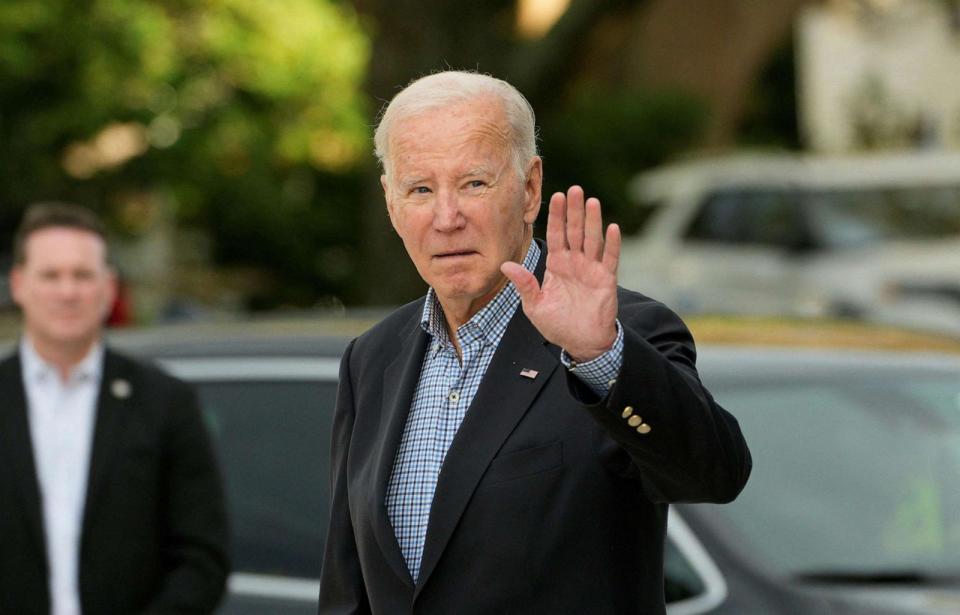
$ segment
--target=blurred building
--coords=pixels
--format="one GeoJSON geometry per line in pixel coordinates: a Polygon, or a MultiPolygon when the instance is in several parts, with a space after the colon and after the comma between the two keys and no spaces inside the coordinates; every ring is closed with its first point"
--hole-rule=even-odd
{"type": "Polygon", "coordinates": [[[960,40],[960,3],[956,0],[831,0],[826,3],[804,7],[797,22],[798,99],[801,130],[808,148],[815,151],[835,153],[866,149],[915,148],[960,148],[960,40]]]}

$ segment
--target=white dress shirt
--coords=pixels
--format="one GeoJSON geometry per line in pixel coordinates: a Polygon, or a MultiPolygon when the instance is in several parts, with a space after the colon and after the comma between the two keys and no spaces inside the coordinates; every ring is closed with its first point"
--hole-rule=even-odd
{"type": "Polygon", "coordinates": [[[84,359],[72,369],[66,382],[62,379],[57,368],[47,363],[37,354],[29,340],[24,336],[20,345],[23,380],[27,398],[29,425],[42,504],[43,524],[45,531],[52,615],[80,615],[78,576],[80,542],[98,392],[102,374],[103,346],[96,344],[84,359]]]}

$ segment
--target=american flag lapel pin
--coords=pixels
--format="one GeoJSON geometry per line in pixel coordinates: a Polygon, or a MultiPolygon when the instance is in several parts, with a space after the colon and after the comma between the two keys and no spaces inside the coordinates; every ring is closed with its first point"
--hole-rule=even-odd
{"type": "Polygon", "coordinates": [[[537,370],[529,369],[530,368],[525,368],[520,371],[520,376],[531,379],[535,379],[539,373],[537,370]]]}
{"type": "Polygon", "coordinates": [[[130,383],[126,380],[119,378],[111,381],[111,392],[114,397],[118,399],[125,399],[129,397],[132,391],[130,383]]]}

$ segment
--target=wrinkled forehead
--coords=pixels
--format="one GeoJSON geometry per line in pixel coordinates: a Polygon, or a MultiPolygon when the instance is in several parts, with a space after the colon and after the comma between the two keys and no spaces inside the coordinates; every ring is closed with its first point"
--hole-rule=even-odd
{"type": "Polygon", "coordinates": [[[421,157],[445,159],[454,156],[464,156],[474,152],[479,157],[502,157],[510,152],[511,130],[500,101],[491,98],[467,101],[423,110],[396,120],[389,136],[388,162],[392,165],[403,165],[421,157]]]}

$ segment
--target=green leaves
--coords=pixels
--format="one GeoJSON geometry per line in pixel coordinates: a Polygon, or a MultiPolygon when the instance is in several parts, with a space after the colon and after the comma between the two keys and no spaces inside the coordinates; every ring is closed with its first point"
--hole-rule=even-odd
{"type": "Polygon", "coordinates": [[[305,284],[330,292],[338,291],[343,267],[327,276],[316,268],[282,267],[283,259],[303,257],[304,246],[331,243],[333,248],[349,252],[356,237],[349,225],[354,213],[336,210],[356,186],[353,169],[370,155],[370,112],[361,89],[371,45],[350,5],[332,0],[43,0],[4,0],[0,5],[0,228],[8,237],[22,208],[32,201],[53,198],[78,201],[100,210],[121,234],[134,239],[151,226],[131,223],[121,212],[140,211],[142,202],[165,210],[164,219],[211,229],[215,256],[228,261],[273,268],[292,285],[305,284]],[[331,199],[315,190],[284,189],[290,182],[313,186],[317,176],[343,194],[331,199]],[[330,225],[264,223],[286,215],[295,220],[329,219],[330,225]],[[238,238],[259,240],[265,250],[234,251],[238,238]],[[227,211],[246,212],[223,224],[227,211]],[[272,237],[269,233],[289,233],[294,236],[272,237]]]}

